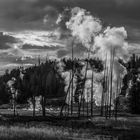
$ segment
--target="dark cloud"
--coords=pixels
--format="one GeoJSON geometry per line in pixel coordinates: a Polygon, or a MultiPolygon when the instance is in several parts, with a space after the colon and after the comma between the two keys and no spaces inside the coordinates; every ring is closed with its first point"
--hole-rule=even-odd
{"type": "Polygon", "coordinates": [[[117,19],[122,18],[138,20],[139,22],[140,18],[140,1],[138,0],[20,0],[20,3],[19,0],[0,0],[0,27],[1,29],[14,30],[32,29],[37,30],[41,29],[44,30],[52,29],[56,26],[55,25],[54,23],[57,17],[59,12],[63,11],[64,7],[73,7],[78,6],[86,9],[94,14],[95,14],[104,19],[108,19],[107,22],[111,22],[112,18],[117,22],[117,19]],[[43,20],[46,15],[48,22],[48,24],[44,25],[43,20]],[[111,19],[110,21],[108,20],[111,19]]]}
{"type": "Polygon", "coordinates": [[[2,32],[0,32],[0,49],[4,50],[7,49],[11,48],[10,45],[11,44],[19,42],[17,40],[17,39],[9,35],[7,35],[2,32]]]}
{"type": "Polygon", "coordinates": [[[0,43],[16,43],[17,42],[16,38],[13,37],[2,32],[0,32],[0,43]]]}
{"type": "Polygon", "coordinates": [[[57,17],[57,12],[56,8],[48,4],[47,4],[42,7],[36,5],[37,0],[21,0],[19,3],[19,0],[1,0],[0,3],[0,27],[1,29],[10,30],[23,30],[27,29],[34,30],[40,30],[40,29],[44,30],[48,30],[52,28],[52,25],[57,17]],[[43,21],[44,17],[47,13],[49,19],[49,23],[46,25],[44,25],[43,21]]]}
{"type": "Polygon", "coordinates": [[[29,50],[33,50],[31,49],[35,50],[33,49],[40,50],[50,50],[54,51],[59,49],[64,47],[58,46],[50,46],[52,45],[48,46],[37,46],[28,44],[24,44],[22,47],[22,49],[29,50]]]}
{"type": "Polygon", "coordinates": [[[58,58],[60,58],[64,57],[69,54],[69,51],[67,50],[59,50],[57,53],[58,58]]]}
{"type": "MultiPolygon", "coordinates": [[[[44,7],[46,5],[50,5],[55,7],[56,9],[61,10],[64,8],[62,7],[73,7],[78,6],[86,9],[97,14],[102,15],[109,14],[110,15],[114,14],[119,15],[120,13],[125,16],[128,16],[132,18],[136,18],[139,17],[140,7],[140,1],[138,0],[50,0],[39,0],[34,4],[38,7],[44,7]]],[[[109,15],[105,15],[107,16],[109,15]]]]}
{"type": "Polygon", "coordinates": [[[6,44],[1,44],[0,42],[0,49],[4,50],[2,49],[6,50],[4,49],[9,49],[10,47],[10,46],[6,44]]]}

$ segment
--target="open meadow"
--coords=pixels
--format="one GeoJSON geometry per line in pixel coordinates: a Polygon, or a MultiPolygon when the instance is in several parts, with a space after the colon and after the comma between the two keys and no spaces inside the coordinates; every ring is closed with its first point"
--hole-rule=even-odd
{"type": "Polygon", "coordinates": [[[46,115],[46,117],[43,117],[39,115],[33,118],[31,115],[32,113],[31,111],[27,111],[25,115],[25,111],[21,111],[22,115],[20,116],[13,117],[12,110],[11,113],[7,109],[7,111],[3,109],[4,110],[0,110],[2,114],[0,118],[0,140],[33,140],[133,140],[131,139],[139,140],[140,138],[140,116],[136,115],[125,114],[127,115],[122,117],[120,116],[116,121],[114,118],[107,120],[103,117],[95,116],[91,118],[80,118],[72,117],[74,118],[57,117],[46,115]]]}

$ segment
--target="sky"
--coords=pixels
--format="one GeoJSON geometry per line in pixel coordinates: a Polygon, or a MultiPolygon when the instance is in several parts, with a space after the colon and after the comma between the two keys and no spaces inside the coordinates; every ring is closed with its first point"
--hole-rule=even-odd
{"type": "MultiPolygon", "coordinates": [[[[66,7],[70,8],[71,7],[78,7],[83,8],[91,12],[92,15],[99,17],[105,26],[109,25],[112,26],[121,27],[121,26],[125,27],[128,33],[128,42],[139,51],[140,45],[140,0],[0,0],[0,61],[0,74],[3,74],[6,69],[11,69],[22,65],[27,66],[31,66],[38,62],[37,61],[38,57],[42,57],[40,58],[44,61],[47,57],[52,58],[59,58],[70,55],[71,38],[66,38],[60,35],[60,27],[56,23],[58,17],[63,11],[66,7]]],[[[83,47],[79,44],[74,50],[76,56],[80,56],[85,51],[83,47]]],[[[67,32],[63,35],[67,34],[67,32]]]]}

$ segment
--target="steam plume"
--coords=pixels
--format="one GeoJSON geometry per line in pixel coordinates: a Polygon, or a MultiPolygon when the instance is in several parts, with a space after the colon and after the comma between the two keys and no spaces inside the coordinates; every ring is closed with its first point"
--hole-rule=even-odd
{"type": "Polygon", "coordinates": [[[129,46],[127,42],[126,43],[127,36],[127,32],[124,27],[119,27],[121,28],[112,27],[114,28],[107,27],[103,33],[98,36],[96,36],[95,41],[95,45],[98,50],[96,55],[102,59],[104,62],[106,58],[106,53],[107,55],[107,65],[109,69],[110,67],[110,63],[111,63],[110,59],[111,59],[112,50],[114,50],[114,59],[113,76],[113,92],[117,91],[116,90],[117,77],[118,78],[122,78],[126,72],[126,70],[118,61],[118,59],[122,59],[123,61],[127,61],[129,57],[128,52],[128,46],[129,46]]]}
{"type": "Polygon", "coordinates": [[[102,60],[105,60],[106,58],[105,52],[106,53],[108,54],[108,58],[110,59],[110,54],[112,50],[115,50],[115,59],[119,59],[118,58],[125,60],[126,62],[128,58],[128,53],[127,49],[128,47],[128,43],[126,41],[127,37],[127,33],[124,27],[119,27],[121,28],[112,27],[114,28],[107,27],[103,33],[98,36],[95,37],[95,44],[94,44],[98,50],[97,54],[101,54],[97,57],[101,57],[102,60]]]}
{"type": "MultiPolygon", "coordinates": [[[[87,49],[91,48],[95,53],[93,57],[98,57],[105,62],[106,60],[107,62],[107,67],[110,68],[110,65],[111,61],[110,61],[112,53],[112,49],[114,52],[114,58],[113,77],[113,92],[115,92],[116,81],[119,76],[121,79],[126,71],[124,67],[119,64],[118,59],[123,59],[121,60],[127,61],[129,57],[128,52],[129,45],[126,40],[127,38],[127,32],[124,27],[112,27],[114,28],[108,27],[104,30],[103,29],[100,19],[97,18],[92,16],[89,12],[84,9],[78,8],[80,7],[76,7],[72,9],[71,10],[71,16],[69,20],[65,23],[67,28],[71,31],[71,35],[77,40],[81,43],[82,43],[84,47],[89,48],[87,49]]],[[[99,86],[94,87],[95,95],[95,99],[100,100],[99,97],[101,92],[103,92],[99,89],[102,89],[100,84],[97,85],[99,86]]],[[[62,21],[62,16],[59,16],[59,18],[58,22],[62,21]]],[[[99,103],[101,101],[95,101],[99,103]]],[[[87,84],[85,85],[89,85],[91,84],[87,84]]]]}
{"type": "Polygon", "coordinates": [[[100,32],[102,28],[101,21],[97,18],[93,17],[90,13],[85,10],[78,7],[71,9],[71,17],[69,21],[67,22],[66,23],[67,28],[71,30],[72,34],[72,36],[76,37],[79,41],[80,42],[84,45],[89,48],[93,42],[95,36],[100,32]]]}

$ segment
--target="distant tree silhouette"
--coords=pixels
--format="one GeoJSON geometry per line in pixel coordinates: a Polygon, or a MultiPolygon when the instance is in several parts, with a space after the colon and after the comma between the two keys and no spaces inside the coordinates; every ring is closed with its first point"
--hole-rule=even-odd
{"type": "Polygon", "coordinates": [[[122,64],[126,67],[127,71],[127,73],[124,77],[123,81],[123,85],[122,89],[121,94],[122,95],[126,97],[128,101],[128,105],[127,105],[130,112],[133,113],[139,114],[140,112],[140,58],[138,56],[134,55],[133,55],[129,61],[129,62],[125,64],[126,63],[122,64]]]}
{"type": "Polygon", "coordinates": [[[17,78],[16,79],[16,81],[15,88],[18,89],[19,93],[17,100],[18,104],[27,103],[28,99],[32,98],[32,100],[34,111],[33,115],[34,114],[35,116],[35,97],[40,96],[40,95],[44,98],[44,102],[42,107],[44,107],[46,100],[45,102],[45,98],[52,98],[63,97],[64,95],[64,87],[65,85],[64,80],[59,71],[59,69],[57,65],[59,63],[55,60],[46,60],[46,62],[39,65],[38,66],[36,65],[32,67],[26,68],[23,73],[24,76],[21,77],[21,68],[17,68],[12,70],[11,72],[7,71],[6,70],[5,74],[0,77],[0,97],[1,104],[10,102],[10,98],[11,98],[8,92],[6,83],[13,77],[17,78]]]}
{"type": "MultiPolygon", "coordinates": [[[[15,87],[18,91],[17,103],[19,104],[23,104],[27,103],[28,100],[31,99],[33,107],[33,116],[35,116],[36,101],[36,97],[42,97],[41,103],[42,107],[42,115],[45,116],[45,113],[46,99],[50,99],[55,98],[64,97],[66,93],[64,91],[65,85],[65,81],[60,70],[59,61],[46,59],[45,63],[40,63],[31,67],[25,69],[21,67],[13,69],[13,70],[9,72],[8,69],[5,73],[5,74],[0,77],[0,100],[1,104],[5,103],[9,103],[11,98],[8,92],[7,93],[7,88],[6,84],[12,77],[16,77],[16,82],[15,87]]],[[[61,61],[63,64],[63,70],[66,71],[72,71],[72,69],[77,80],[77,85],[74,99],[78,102],[78,97],[80,94],[80,90],[82,87],[83,79],[84,81],[82,74],[82,70],[87,60],[88,61],[89,61],[90,66],[96,72],[102,71],[103,67],[101,61],[97,59],[88,59],[90,60],[84,59],[78,59],[74,58],[76,59],[62,59],[61,61]]]]}

